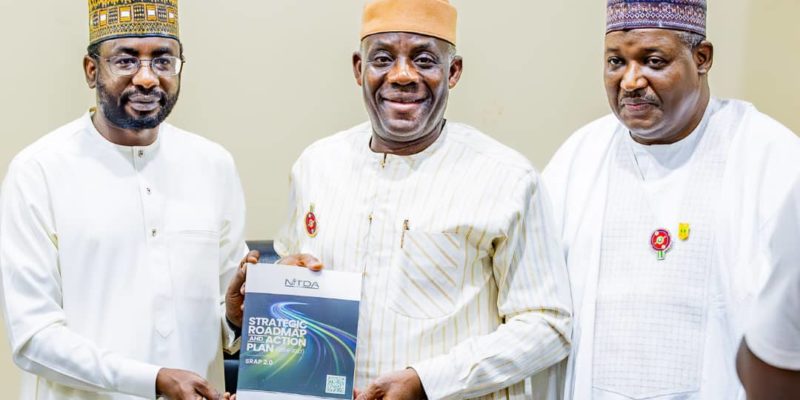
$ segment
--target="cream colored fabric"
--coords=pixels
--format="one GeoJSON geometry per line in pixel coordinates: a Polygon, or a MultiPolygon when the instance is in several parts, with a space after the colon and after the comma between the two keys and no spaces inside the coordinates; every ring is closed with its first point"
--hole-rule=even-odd
{"type": "Polygon", "coordinates": [[[415,33],[435,37],[456,45],[457,10],[446,0],[373,0],[365,6],[362,19],[361,39],[373,34],[391,32],[404,32],[415,33]]]}
{"type": "Polygon", "coordinates": [[[364,273],[359,327],[355,387],[363,389],[380,375],[412,366],[419,374],[430,399],[459,399],[477,397],[488,399],[525,399],[523,378],[540,371],[533,388],[536,399],[558,398],[558,368],[549,368],[563,359],[568,349],[571,304],[565,268],[552,227],[549,202],[535,171],[522,156],[468,126],[448,122],[440,138],[427,150],[412,156],[387,155],[370,152],[371,125],[364,124],[317,142],[304,151],[292,170],[289,221],[276,242],[278,254],[309,253],[321,258],[326,268],[364,273]],[[316,238],[306,233],[305,216],[312,206],[319,224],[316,238]]]}
{"type": "MultiPolygon", "coordinates": [[[[704,229],[712,229],[713,245],[708,284],[708,303],[700,385],[696,389],[665,391],[657,399],[708,400],[745,398],[735,371],[735,356],[749,314],[748,309],[770,270],[791,253],[792,247],[767,245],[786,233],[775,223],[782,218],[781,205],[794,198],[791,189],[800,175],[800,140],[791,132],[747,103],[734,100],[711,100],[708,130],[719,126],[730,127],[721,130],[730,142],[718,193],[711,186],[692,196],[717,195],[719,200],[713,209],[713,226],[704,229]]],[[[542,178],[552,195],[556,219],[572,284],[575,315],[573,346],[568,369],[567,398],[605,400],[626,398],[618,393],[593,391],[596,317],[601,256],[603,244],[601,239],[603,227],[620,222],[607,219],[607,202],[611,171],[615,157],[614,137],[628,132],[612,114],[588,125],[577,132],[561,147],[545,170],[542,178]]],[[[659,156],[667,170],[677,173],[692,164],[680,160],[690,160],[698,154],[694,147],[677,145],[674,158],[659,156]]],[[[681,184],[660,186],[659,181],[675,183],[669,173],[663,174],[649,162],[657,190],[681,192],[690,188],[681,184]]],[[[680,202],[676,200],[665,214],[679,216],[680,202]]],[[[619,368],[638,368],[638,364],[621,362],[619,368]]],[[[649,329],[642,326],[642,335],[649,329]]],[[[630,320],[633,325],[643,321],[630,320]]]]}
{"type": "Polygon", "coordinates": [[[6,326],[16,364],[32,374],[24,374],[20,398],[24,400],[113,399],[154,398],[156,374],[161,367],[188,369],[208,378],[219,390],[223,388],[222,347],[234,344],[221,307],[228,282],[247,248],[243,243],[244,205],[242,192],[231,156],[216,144],[163,123],[155,144],[143,147],[116,146],[102,137],[95,129],[88,114],[47,135],[20,153],[12,162],[0,195],[0,270],[6,326]]]}

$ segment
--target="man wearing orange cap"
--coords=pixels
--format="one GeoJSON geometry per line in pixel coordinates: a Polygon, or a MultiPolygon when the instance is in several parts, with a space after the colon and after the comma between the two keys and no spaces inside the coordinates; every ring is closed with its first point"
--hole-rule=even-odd
{"type": "MultiPolygon", "coordinates": [[[[97,93],[97,109],[41,138],[16,156],[10,166],[0,194],[0,276],[6,324],[15,363],[24,370],[20,399],[29,400],[97,399],[110,400],[153,398],[160,394],[170,399],[217,399],[223,383],[222,347],[233,347],[234,332],[225,319],[225,288],[246,248],[243,240],[244,200],[232,156],[217,144],[163,122],[177,101],[183,62],[182,46],[178,38],[177,0],[89,0],[90,44],[84,62],[86,81],[97,93]]],[[[232,301],[230,317],[235,320],[240,303],[232,301]]]]}
{"type": "Polygon", "coordinates": [[[359,326],[355,382],[347,384],[359,390],[358,399],[461,399],[465,398],[526,399],[524,379],[538,373],[533,388],[538,399],[557,394],[557,368],[550,368],[564,359],[569,348],[571,303],[563,258],[552,229],[549,202],[535,170],[524,157],[473,128],[443,119],[450,90],[459,82],[463,60],[455,55],[456,9],[445,0],[381,0],[369,2],[364,11],[360,50],[353,55],[354,76],[361,88],[370,121],[321,140],[307,148],[293,167],[289,221],[274,245],[285,263],[364,273],[359,326]]]}
{"type": "MultiPolygon", "coordinates": [[[[796,214],[800,199],[800,141],[793,133],[746,102],[713,98],[708,81],[715,47],[706,38],[706,0],[608,0],[608,12],[604,72],[607,97],[613,113],[580,129],[558,150],[542,176],[551,193],[570,275],[575,309],[575,326],[568,370],[567,398],[603,400],[643,399],[674,400],[743,399],[744,393],[736,375],[734,359],[751,312],[752,301],[771,270],[798,270],[800,226],[796,214]]],[[[753,331],[756,354],[764,354],[782,365],[799,366],[796,361],[786,362],[796,351],[775,356],[773,339],[797,332],[780,328],[787,323],[764,309],[752,309],[767,318],[756,320],[766,332],[753,331]]],[[[775,307],[780,297],[767,296],[769,307],[775,307]]],[[[782,342],[791,350],[789,337],[782,342]]]]}

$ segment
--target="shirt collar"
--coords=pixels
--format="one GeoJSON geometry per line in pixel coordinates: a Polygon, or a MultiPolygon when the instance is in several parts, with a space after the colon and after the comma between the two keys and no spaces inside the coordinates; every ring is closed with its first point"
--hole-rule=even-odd
{"type": "Polygon", "coordinates": [[[677,142],[669,144],[651,145],[645,145],[637,142],[632,138],[630,133],[626,128],[624,129],[626,140],[637,158],[642,157],[647,157],[651,158],[658,164],[668,169],[678,168],[688,162],[695,149],[704,135],[707,128],[711,116],[718,108],[718,100],[712,97],[707,106],[701,121],[698,125],[688,136],[677,142]]]}
{"type": "Polygon", "coordinates": [[[163,136],[167,130],[163,129],[164,123],[159,127],[159,131],[154,142],[145,146],[126,146],[113,143],[104,137],[96,128],[91,117],[97,110],[93,107],[81,118],[85,128],[84,130],[87,134],[91,142],[101,147],[118,151],[124,154],[138,153],[140,151],[148,153],[153,153],[160,148],[163,136]]]}
{"type": "Polygon", "coordinates": [[[436,141],[422,151],[414,154],[401,156],[392,154],[372,151],[370,145],[372,137],[373,129],[370,123],[365,124],[367,134],[365,144],[363,140],[359,146],[362,150],[363,154],[369,158],[374,160],[387,162],[395,159],[402,160],[413,163],[427,159],[434,155],[448,140],[449,123],[445,120],[442,131],[436,141]]]}

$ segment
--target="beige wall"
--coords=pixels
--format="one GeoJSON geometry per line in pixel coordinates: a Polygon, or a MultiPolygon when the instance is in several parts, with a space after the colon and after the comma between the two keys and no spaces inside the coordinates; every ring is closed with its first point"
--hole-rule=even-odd
{"type": "Polygon", "coordinates": [[[747,35],[744,39],[742,56],[744,63],[743,96],[789,127],[796,133],[800,133],[800,27],[797,20],[800,15],[800,0],[751,0],[748,5],[749,20],[746,27],[747,35]]]}
{"type": "MultiPolygon", "coordinates": [[[[289,166],[302,149],[312,141],[365,120],[360,93],[351,76],[350,55],[356,47],[361,0],[224,0],[185,0],[181,2],[182,35],[188,60],[181,98],[170,122],[218,141],[234,154],[246,191],[249,214],[248,238],[272,238],[284,214],[289,166]]],[[[583,124],[608,112],[601,80],[604,1],[452,0],[460,9],[459,50],[466,62],[463,79],[452,95],[448,118],[469,123],[519,150],[541,168],[569,133],[583,124]]],[[[82,114],[94,101],[83,80],[80,60],[86,45],[85,1],[44,0],[34,1],[0,0],[2,46],[0,114],[4,123],[0,140],[0,176],[14,154],[43,134],[82,114]]],[[[798,0],[710,0],[709,33],[717,49],[711,83],[716,96],[745,98],[800,133],[800,30],[795,19],[800,13],[798,0]]],[[[0,388],[6,389],[4,398],[14,398],[18,375],[11,363],[6,341],[0,340],[0,388]]]]}

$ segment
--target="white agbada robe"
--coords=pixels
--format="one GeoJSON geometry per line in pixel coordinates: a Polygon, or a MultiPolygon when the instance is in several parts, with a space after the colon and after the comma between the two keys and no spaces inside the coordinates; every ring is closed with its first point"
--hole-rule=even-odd
{"type": "MultiPolygon", "coordinates": [[[[604,400],[633,398],[664,399],[736,399],[744,396],[735,371],[735,355],[745,322],[746,310],[772,266],[790,249],[766,245],[774,238],[797,233],[775,224],[781,205],[794,194],[789,190],[800,173],[800,140],[789,130],[742,101],[712,99],[699,128],[680,143],[664,146],[640,146],[630,138],[628,130],[611,114],[580,129],[561,147],[543,173],[543,179],[552,197],[572,285],[576,321],[573,333],[573,346],[568,368],[567,398],[604,400]],[[673,247],[665,258],[685,257],[688,248],[698,240],[711,240],[711,252],[693,258],[711,260],[710,265],[688,258],[709,274],[682,272],[689,295],[683,305],[675,302],[680,298],[671,291],[652,294],[663,308],[651,309],[653,316],[664,316],[661,327],[655,325],[642,304],[629,303],[628,309],[619,309],[620,303],[609,302],[608,287],[597,288],[604,273],[635,271],[627,278],[616,276],[616,289],[649,302],[645,288],[665,289],[647,279],[646,268],[654,268],[654,273],[663,274],[650,243],[650,231],[664,227],[672,233],[673,247]],[[666,361],[661,364],[621,351],[614,366],[607,346],[621,346],[611,334],[595,331],[598,321],[631,339],[630,349],[648,349],[660,335],[678,350],[693,349],[697,358],[670,353],[669,348],[653,349],[644,356],[662,355],[666,361]],[[630,231],[629,252],[635,261],[626,263],[624,257],[611,258],[603,255],[604,240],[614,244],[616,252],[622,251],[619,239],[608,240],[612,230],[621,238],[630,231]],[[611,181],[631,186],[617,189],[632,196],[620,213],[607,199],[621,199],[608,189],[611,181]],[[693,233],[685,243],[678,239],[678,223],[689,222],[693,233]],[[714,137],[727,148],[720,159],[716,147],[703,144],[714,137]],[[703,222],[685,220],[689,206],[705,209],[694,213],[703,222]],[[619,160],[626,158],[634,163],[634,169],[620,172],[619,160]],[[624,219],[626,207],[634,207],[635,218],[626,222],[607,218],[624,219]],[[699,311],[697,320],[690,324],[684,313],[699,311]],[[638,173],[637,180],[619,180],[627,172],[638,173]],[[636,218],[648,219],[649,224],[637,225],[636,218]],[[683,376],[674,370],[681,365],[686,367],[683,376]],[[710,207],[695,206],[711,198],[710,207]],[[701,180],[694,176],[701,172],[707,172],[701,180]],[[684,346],[675,339],[687,338],[684,346]],[[601,260],[619,265],[601,265],[601,260]],[[598,338],[602,346],[594,347],[598,338]],[[632,336],[639,329],[642,335],[632,336]]],[[[666,274],[664,286],[683,291],[675,275],[666,274]]]]}
{"type": "Polygon", "coordinates": [[[245,201],[231,155],[213,142],[162,123],[155,143],[140,147],[117,146],[101,136],[87,114],[38,140],[14,157],[0,193],[0,270],[6,326],[15,363],[24,369],[21,400],[111,399],[155,398],[155,378],[160,367],[187,369],[207,378],[219,390],[223,390],[222,348],[234,346],[232,333],[224,320],[223,298],[229,280],[246,250],[243,238],[245,201]]]}
{"type": "Polygon", "coordinates": [[[498,400],[557,399],[563,386],[563,357],[567,353],[571,306],[565,266],[553,231],[548,198],[539,181],[538,174],[524,157],[471,127],[448,121],[437,141],[419,154],[403,156],[371,152],[372,125],[366,123],[316,142],[305,150],[292,169],[289,219],[274,245],[279,254],[309,253],[319,258],[328,269],[363,273],[356,360],[355,388],[364,389],[381,375],[412,366],[419,375],[429,400],[474,398],[498,400]],[[310,236],[305,221],[310,210],[316,218],[318,230],[310,236]],[[538,372],[527,392],[524,378],[538,372]]]}

